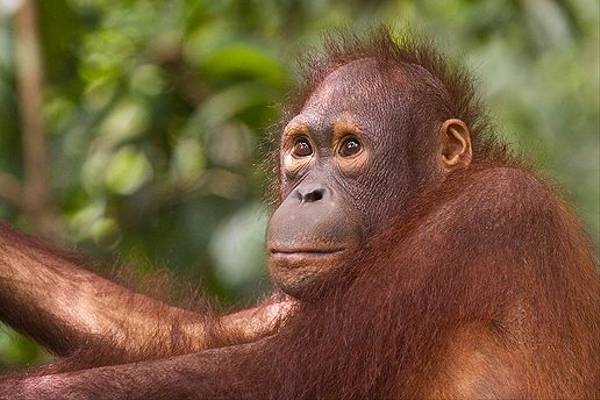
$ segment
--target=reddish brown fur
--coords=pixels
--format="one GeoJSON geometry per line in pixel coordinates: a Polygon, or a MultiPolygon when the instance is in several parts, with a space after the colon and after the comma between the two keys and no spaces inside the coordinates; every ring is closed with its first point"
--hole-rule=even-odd
{"type": "Polygon", "coordinates": [[[527,172],[507,167],[475,166],[470,170],[456,175],[439,191],[424,196],[407,215],[411,216],[374,239],[363,257],[350,270],[357,276],[349,286],[333,292],[317,303],[308,305],[277,339],[283,342],[273,355],[285,369],[268,372],[280,377],[278,398],[421,398],[429,396],[448,398],[467,397],[572,398],[594,398],[599,394],[600,336],[600,288],[589,242],[564,204],[542,183],[527,172]],[[476,351],[488,347],[495,349],[478,370],[471,371],[460,361],[470,359],[476,351]],[[458,381],[469,378],[478,383],[469,396],[458,386],[458,381]],[[464,204],[475,204],[475,212],[464,204]]]}
{"type": "Polygon", "coordinates": [[[264,360],[278,369],[264,373],[275,379],[273,398],[420,398],[430,396],[441,398],[471,397],[592,398],[600,397],[600,289],[597,264],[591,244],[578,219],[550,185],[540,180],[495,137],[467,72],[450,67],[431,45],[404,36],[398,44],[383,30],[366,41],[353,36],[326,41],[326,57],[308,58],[307,86],[286,114],[286,120],[294,116],[322,79],[339,66],[360,58],[377,58],[386,68],[407,70],[438,91],[434,98],[422,99],[429,112],[422,118],[460,118],[469,126],[473,143],[473,162],[468,169],[454,173],[440,187],[420,195],[391,228],[371,239],[367,248],[344,269],[346,276],[335,276],[336,281],[353,283],[330,291],[313,304],[307,304],[276,339],[279,343],[264,360]],[[472,376],[479,383],[465,392],[458,382],[480,372],[482,377],[472,376]],[[468,366],[477,352],[491,348],[489,357],[478,361],[476,368],[468,366]]]}

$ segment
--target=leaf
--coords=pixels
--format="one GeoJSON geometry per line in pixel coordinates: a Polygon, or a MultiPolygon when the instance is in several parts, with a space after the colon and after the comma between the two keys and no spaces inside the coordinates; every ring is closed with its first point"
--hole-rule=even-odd
{"type": "Polygon", "coordinates": [[[276,59],[261,49],[257,47],[241,43],[236,43],[221,48],[208,56],[203,65],[203,70],[211,79],[220,80],[225,80],[242,77],[260,79],[274,87],[282,87],[285,83],[287,78],[285,70],[282,64],[276,59]]]}
{"type": "Polygon", "coordinates": [[[126,146],[116,153],[108,165],[105,181],[108,188],[114,192],[123,195],[127,195],[133,193],[152,178],[153,174],[152,166],[145,155],[137,150],[132,146],[126,146]]]}

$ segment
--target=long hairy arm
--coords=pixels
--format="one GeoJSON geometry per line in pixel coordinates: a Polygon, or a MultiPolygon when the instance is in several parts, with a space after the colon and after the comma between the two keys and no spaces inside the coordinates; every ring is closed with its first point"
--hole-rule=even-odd
{"type": "Polygon", "coordinates": [[[199,351],[220,345],[219,334],[228,333],[228,340],[244,342],[252,341],[269,334],[275,329],[278,317],[287,309],[282,297],[268,299],[257,307],[219,318],[196,313],[170,305],[127,289],[87,270],[69,256],[62,255],[40,243],[15,231],[5,224],[0,223],[0,319],[39,342],[57,355],[67,356],[83,352],[95,355],[97,365],[131,361],[199,351]]]}
{"type": "Polygon", "coordinates": [[[173,357],[168,359],[101,367],[78,371],[37,376],[29,376],[18,378],[5,378],[0,381],[0,400],[52,400],[56,399],[73,400],[93,399],[98,400],[136,400],[221,399],[268,398],[267,388],[268,376],[264,375],[262,385],[255,382],[257,364],[251,362],[269,346],[270,337],[254,343],[232,346],[173,357]]]}

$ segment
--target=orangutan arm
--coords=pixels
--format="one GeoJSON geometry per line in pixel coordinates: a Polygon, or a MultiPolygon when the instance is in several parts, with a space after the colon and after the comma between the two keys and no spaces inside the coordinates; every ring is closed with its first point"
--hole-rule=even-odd
{"type": "Polygon", "coordinates": [[[254,343],[226,347],[159,360],[95,368],[85,370],[38,376],[12,377],[0,379],[0,400],[52,400],[56,399],[75,400],[163,400],[220,399],[269,398],[269,376],[265,374],[256,374],[256,360],[269,346],[270,337],[254,343]],[[255,382],[259,378],[262,382],[255,382]]]}
{"type": "Polygon", "coordinates": [[[0,224],[0,319],[39,342],[58,355],[69,355],[80,350],[97,354],[99,364],[127,362],[142,358],[154,358],[203,350],[216,345],[212,339],[221,332],[234,333],[236,338],[243,342],[252,341],[271,333],[284,304],[272,299],[265,302],[257,307],[217,319],[172,306],[129,290],[80,267],[77,263],[16,232],[4,224],[0,224]]]}

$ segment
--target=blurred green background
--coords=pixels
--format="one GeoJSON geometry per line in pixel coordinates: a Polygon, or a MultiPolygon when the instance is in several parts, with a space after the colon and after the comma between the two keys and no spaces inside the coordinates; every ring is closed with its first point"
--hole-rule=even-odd
{"type": "MultiPolygon", "coordinates": [[[[566,197],[575,204],[597,246],[600,240],[600,130],[599,1],[591,0],[436,1],[283,0],[225,1],[46,0],[35,2],[0,0],[0,216],[20,229],[77,247],[96,261],[98,269],[130,264],[141,277],[156,266],[171,269],[181,282],[198,285],[224,303],[251,301],[268,288],[264,270],[263,237],[268,211],[260,204],[265,178],[257,168],[265,131],[277,116],[277,105],[296,78],[293,59],[300,50],[318,45],[322,32],[333,27],[352,27],[360,32],[384,21],[399,30],[408,26],[432,36],[442,49],[473,69],[503,136],[564,187],[566,197]],[[36,186],[46,195],[29,207],[21,195],[36,186]],[[36,89],[25,84],[36,70],[43,71],[43,86],[36,89]],[[37,14],[37,21],[22,18],[23,3],[37,14]],[[51,157],[41,165],[27,159],[46,152],[51,157]],[[39,64],[34,60],[36,31],[41,50],[39,64]],[[29,129],[33,142],[24,139],[29,129]]],[[[13,368],[38,363],[47,357],[37,346],[4,326],[0,331],[0,368],[13,368]]]]}

